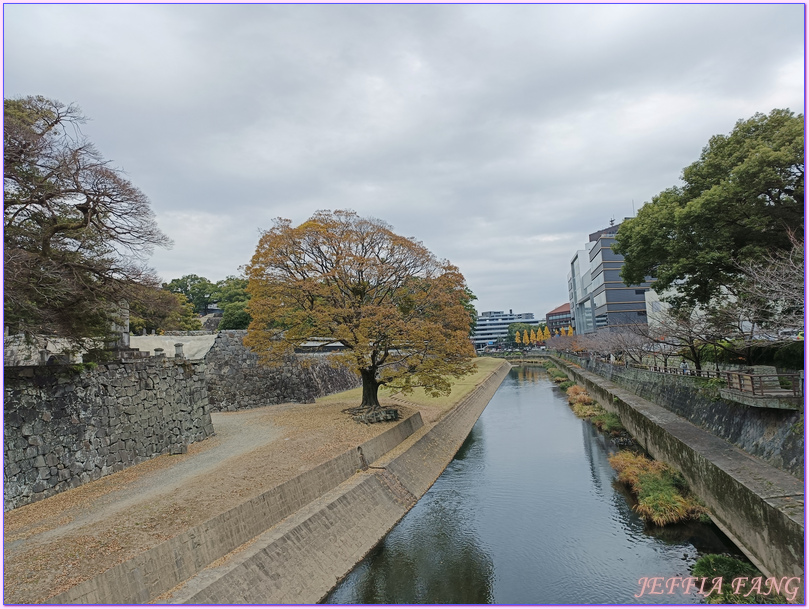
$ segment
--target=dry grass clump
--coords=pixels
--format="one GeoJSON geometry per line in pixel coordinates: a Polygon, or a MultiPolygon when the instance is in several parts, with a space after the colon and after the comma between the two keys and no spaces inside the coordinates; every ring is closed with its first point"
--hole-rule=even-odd
{"type": "Polygon", "coordinates": [[[580,418],[588,418],[596,416],[605,412],[601,406],[597,404],[576,402],[571,405],[574,414],[580,418]]]}
{"type": "Polygon", "coordinates": [[[587,392],[585,388],[578,385],[573,385],[567,389],[568,401],[571,405],[577,404],[590,405],[594,404],[594,400],[587,392]]]}
{"type": "Polygon", "coordinates": [[[698,517],[705,512],[705,508],[690,493],[682,475],[663,463],[623,450],[609,459],[611,465],[618,473],[618,481],[628,485],[638,499],[638,504],[633,508],[642,518],[659,526],[679,522],[698,517]]]}
{"type": "Polygon", "coordinates": [[[585,394],[580,394],[575,396],[568,401],[575,403],[587,405],[591,405],[595,403],[595,401],[589,394],[583,393],[585,394]]]}
{"type": "Polygon", "coordinates": [[[603,414],[606,412],[602,407],[598,405],[588,393],[584,387],[577,385],[573,385],[566,390],[568,397],[568,401],[575,415],[581,418],[588,418],[603,414]]]}
{"type": "Polygon", "coordinates": [[[570,397],[587,393],[585,388],[579,385],[575,385],[567,389],[566,394],[570,397]]]}

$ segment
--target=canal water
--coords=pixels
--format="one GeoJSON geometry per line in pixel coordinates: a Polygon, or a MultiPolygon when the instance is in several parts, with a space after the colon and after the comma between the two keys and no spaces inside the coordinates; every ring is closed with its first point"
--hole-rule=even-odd
{"type": "Polygon", "coordinates": [[[329,595],[325,603],[536,604],[697,604],[703,597],[676,587],[672,593],[649,595],[640,582],[645,577],[687,577],[694,562],[703,552],[738,552],[715,526],[696,523],[650,530],[631,508],[631,498],[614,481],[615,473],[606,459],[617,450],[609,438],[573,414],[563,393],[557,389],[542,368],[527,366],[512,369],[444,473],[405,517],[329,595]]]}

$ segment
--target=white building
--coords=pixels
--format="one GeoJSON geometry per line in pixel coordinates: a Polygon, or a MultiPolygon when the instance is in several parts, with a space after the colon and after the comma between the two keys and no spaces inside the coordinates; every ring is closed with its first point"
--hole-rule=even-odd
{"type": "Polygon", "coordinates": [[[520,313],[514,314],[512,310],[508,312],[500,311],[494,311],[482,312],[477,318],[475,331],[471,338],[474,344],[476,349],[494,346],[498,340],[507,338],[508,334],[508,326],[513,323],[523,323],[531,325],[533,327],[538,328],[542,320],[534,319],[534,313],[520,313]]]}

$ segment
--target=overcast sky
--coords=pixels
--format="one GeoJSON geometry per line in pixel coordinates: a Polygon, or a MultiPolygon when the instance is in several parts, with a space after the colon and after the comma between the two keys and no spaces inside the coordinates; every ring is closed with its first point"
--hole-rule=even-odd
{"type": "Polygon", "coordinates": [[[539,317],[568,300],[566,276],[571,258],[593,232],[627,216],[660,191],[678,183],[682,169],[696,159],[712,134],[730,132],[737,120],[779,107],[804,112],[804,5],[166,5],[8,5],[4,5],[4,97],[38,95],[78,104],[91,120],[83,131],[149,197],[161,229],[175,241],[174,249],[157,251],[150,262],[165,281],[191,273],[218,281],[251,260],[260,232],[280,216],[299,224],[319,209],[348,209],[389,222],[397,233],[420,240],[439,257],[458,265],[478,298],[477,309],[535,313],[539,317]]]}

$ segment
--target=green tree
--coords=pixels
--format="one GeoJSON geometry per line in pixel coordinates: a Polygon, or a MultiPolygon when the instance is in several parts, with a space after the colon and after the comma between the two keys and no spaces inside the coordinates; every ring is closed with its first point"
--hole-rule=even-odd
{"type": "Polygon", "coordinates": [[[464,295],[462,299],[462,303],[470,317],[470,328],[469,335],[472,336],[475,331],[478,314],[478,312],[473,303],[477,298],[470,288],[466,287],[464,289],[464,295]]]}
{"type": "Polygon", "coordinates": [[[113,323],[119,320],[122,301],[136,301],[142,284],[157,287],[157,279],[143,262],[155,246],[168,247],[172,242],[158,229],[147,197],[131,183],[82,136],[80,127],[86,120],[78,107],[42,97],[4,99],[4,319],[12,332],[27,334],[55,334],[80,343],[107,335],[113,323]]]}
{"type": "Polygon", "coordinates": [[[682,171],[683,184],[663,191],[642,207],[635,218],[624,221],[618,232],[614,250],[625,257],[622,276],[627,285],[640,284],[648,277],[656,277],[652,287],[661,293],[668,288],[676,288],[676,293],[667,299],[677,306],[706,304],[727,292],[735,293],[740,276],[739,265],[775,251],[785,251],[791,249],[790,232],[804,230],[804,118],[787,110],[774,110],[768,115],[758,114],[747,120],[740,120],[730,134],[713,136],[697,161],[682,171]]]}
{"type": "Polygon", "coordinates": [[[527,330],[528,331],[532,330],[532,325],[522,322],[517,322],[509,324],[508,329],[508,335],[507,340],[509,344],[513,344],[517,342],[516,339],[519,335],[520,341],[518,342],[522,343],[522,333],[527,330]]]}
{"type": "Polygon", "coordinates": [[[229,303],[238,302],[244,302],[248,301],[250,297],[247,291],[248,279],[234,276],[229,276],[224,279],[216,282],[212,295],[212,299],[221,306],[229,303]]]}
{"type": "Polygon", "coordinates": [[[218,328],[221,330],[230,329],[247,329],[251,320],[250,314],[247,310],[250,296],[247,291],[248,279],[232,276],[226,278],[216,283],[212,298],[224,312],[218,328]]]}
{"type": "Polygon", "coordinates": [[[193,305],[196,312],[201,315],[207,314],[208,307],[213,301],[213,295],[217,287],[207,279],[194,274],[189,274],[173,280],[163,286],[168,291],[184,295],[193,305]]]}
{"type": "Polygon", "coordinates": [[[251,320],[245,343],[265,361],[282,361],[296,348],[313,337],[329,337],[344,344],[347,350],[330,354],[330,359],[356,369],[363,380],[362,409],[369,411],[379,409],[378,390],[381,385],[407,392],[420,385],[432,396],[450,393],[452,379],[472,372],[474,349],[469,339],[470,313],[465,304],[468,298],[465,281],[458,269],[446,261],[439,261],[420,242],[397,235],[383,221],[362,218],[350,211],[321,211],[296,228],[287,219],[277,219],[274,226],[263,234],[247,270],[251,320]]]}
{"type": "Polygon", "coordinates": [[[219,330],[236,329],[247,329],[252,319],[247,309],[249,301],[238,301],[229,303],[223,305],[223,314],[218,327],[219,330]]]}
{"type": "Polygon", "coordinates": [[[148,333],[176,330],[181,331],[198,330],[202,327],[198,318],[194,313],[193,305],[183,295],[152,287],[142,286],[136,300],[131,303],[129,312],[130,332],[134,334],[141,334],[144,330],[148,333]]]}

